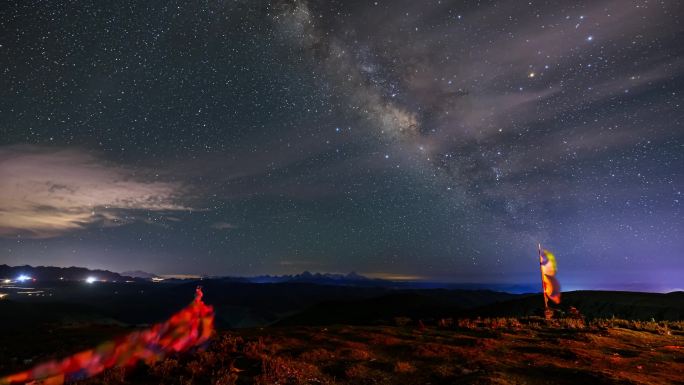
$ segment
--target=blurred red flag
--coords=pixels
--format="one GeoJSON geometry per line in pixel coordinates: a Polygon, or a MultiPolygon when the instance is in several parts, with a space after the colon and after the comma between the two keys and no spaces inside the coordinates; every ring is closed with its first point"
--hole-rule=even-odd
{"type": "Polygon", "coordinates": [[[122,338],[104,343],[93,349],[78,353],[64,359],[43,363],[29,370],[5,377],[0,379],[0,385],[33,383],[44,385],[60,385],[65,382],[87,378],[100,373],[107,368],[131,366],[140,361],[150,363],[158,360],[170,353],[183,351],[203,344],[210,338],[213,332],[214,313],[212,307],[203,303],[201,288],[197,287],[195,300],[189,305],[174,315],[164,323],[156,324],[145,330],[134,332],[122,338]]]}

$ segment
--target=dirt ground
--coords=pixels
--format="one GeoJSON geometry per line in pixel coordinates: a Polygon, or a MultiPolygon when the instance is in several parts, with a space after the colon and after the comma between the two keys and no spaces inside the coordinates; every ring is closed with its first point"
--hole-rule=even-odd
{"type": "Polygon", "coordinates": [[[649,325],[628,321],[606,321],[588,326],[575,322],[548,324],[542,321],[506,319],[459,321],[450,325],[356,326],[264,328],[219,333],[207,350],[166,359],[150,367],[140,367],[131,371],[115,370],[85,382],[91,384],[159,383],[168,384],[451,384],[684,384],[684,334],[682,323],[649,325]]]}

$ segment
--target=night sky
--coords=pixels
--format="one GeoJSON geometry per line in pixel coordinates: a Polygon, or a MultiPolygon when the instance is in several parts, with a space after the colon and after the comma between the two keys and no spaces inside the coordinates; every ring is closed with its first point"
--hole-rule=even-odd
{"type": "Polygon", "coordinates": [[[242,276],[320,271],[455,282],[530,283],[538,279],[537,241],[556,253],[563,289],[606,288],[666,291],[684,288],[684,218],[681,211],[684,187],[684,42],[684,5],[678,1],[386,1],[96,1],[3,1],[0,5],[0,263],[69,266],[174,273],[242,276]]]}

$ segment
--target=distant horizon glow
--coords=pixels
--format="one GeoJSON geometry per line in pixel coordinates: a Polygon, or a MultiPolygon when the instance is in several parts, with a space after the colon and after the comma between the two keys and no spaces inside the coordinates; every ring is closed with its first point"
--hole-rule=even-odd
{"type": "MultiPolygon", "coordinates": [[[[520,294],[541,292],[541,283],[538,276],[539,270],[534,274],[517,275],[520,279],[510,279],[503,281],[489,281],[470,279],[456,279],[452,277],[437,276],[433,277],[425,276],[420,277],[373,272],[350,272],[346,273],[319,271],[313,270],[275,274],[235,275],[227,274],[202,275],[192,274],[159,274],[149,273],[162,277],[152,281],[161,282],[167,279],[196,280],[218,278],[235,278],[254,279],[266,276],[279,277],[293,276],[308,272],[313,275],[319,274],[324,275],[329,274],[343,276],[353,273],[371,279],[379,279],[392,282],[411,284],[417,288],[448,287],[459,289],[486,289],[520,294]]],[[[598,283],[600,276],[594,278],[581,274],[579,278],[567,271],[567,277],[563,276],[561,283],[562,292],[588,290],[625,291],[642,292],[665,293],[684,291],[684,289],[676,284],[672,285],[665,283],[653,283],[633,275],[630,279],[598,283]]],[[[665,277],[667,281],[678,282],[677,277],[681,276],[684,272],[670,271],[665,277]]],[[[101,280],[95,276],[88,276],[83,281],[89,284],[93,284],[101,280]]],[[[103,270],[121,274],[121,271],[110,270],[104,267],[91,267],[91,269],[103,270]]],[[[5,279],[4,283],[11,283],[13,280],[5,279]]],[[[74,266],[55,266],[65,268],[74,266]]],[[[63,280],[63,276],[58,279],[63,280]]]]}

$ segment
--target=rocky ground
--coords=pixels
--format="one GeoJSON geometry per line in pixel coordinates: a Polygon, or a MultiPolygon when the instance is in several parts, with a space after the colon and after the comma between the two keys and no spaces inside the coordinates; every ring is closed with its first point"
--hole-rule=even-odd
{"type": "Polygon", "coordinates": [[[549,323],[537,318],[500,318],[496,319],[444,321],[439,324],[427,325],[399,319],[396,326],[281,327],[220,332],[206,350],[168,358],[151,366],[143,366],[127,370],[113,369],[81,384],[381,384],[684,384],[684,322],[648,322],[613,320],[596,320],[587,325],[579,320],[562,320],[549,323]]]}

